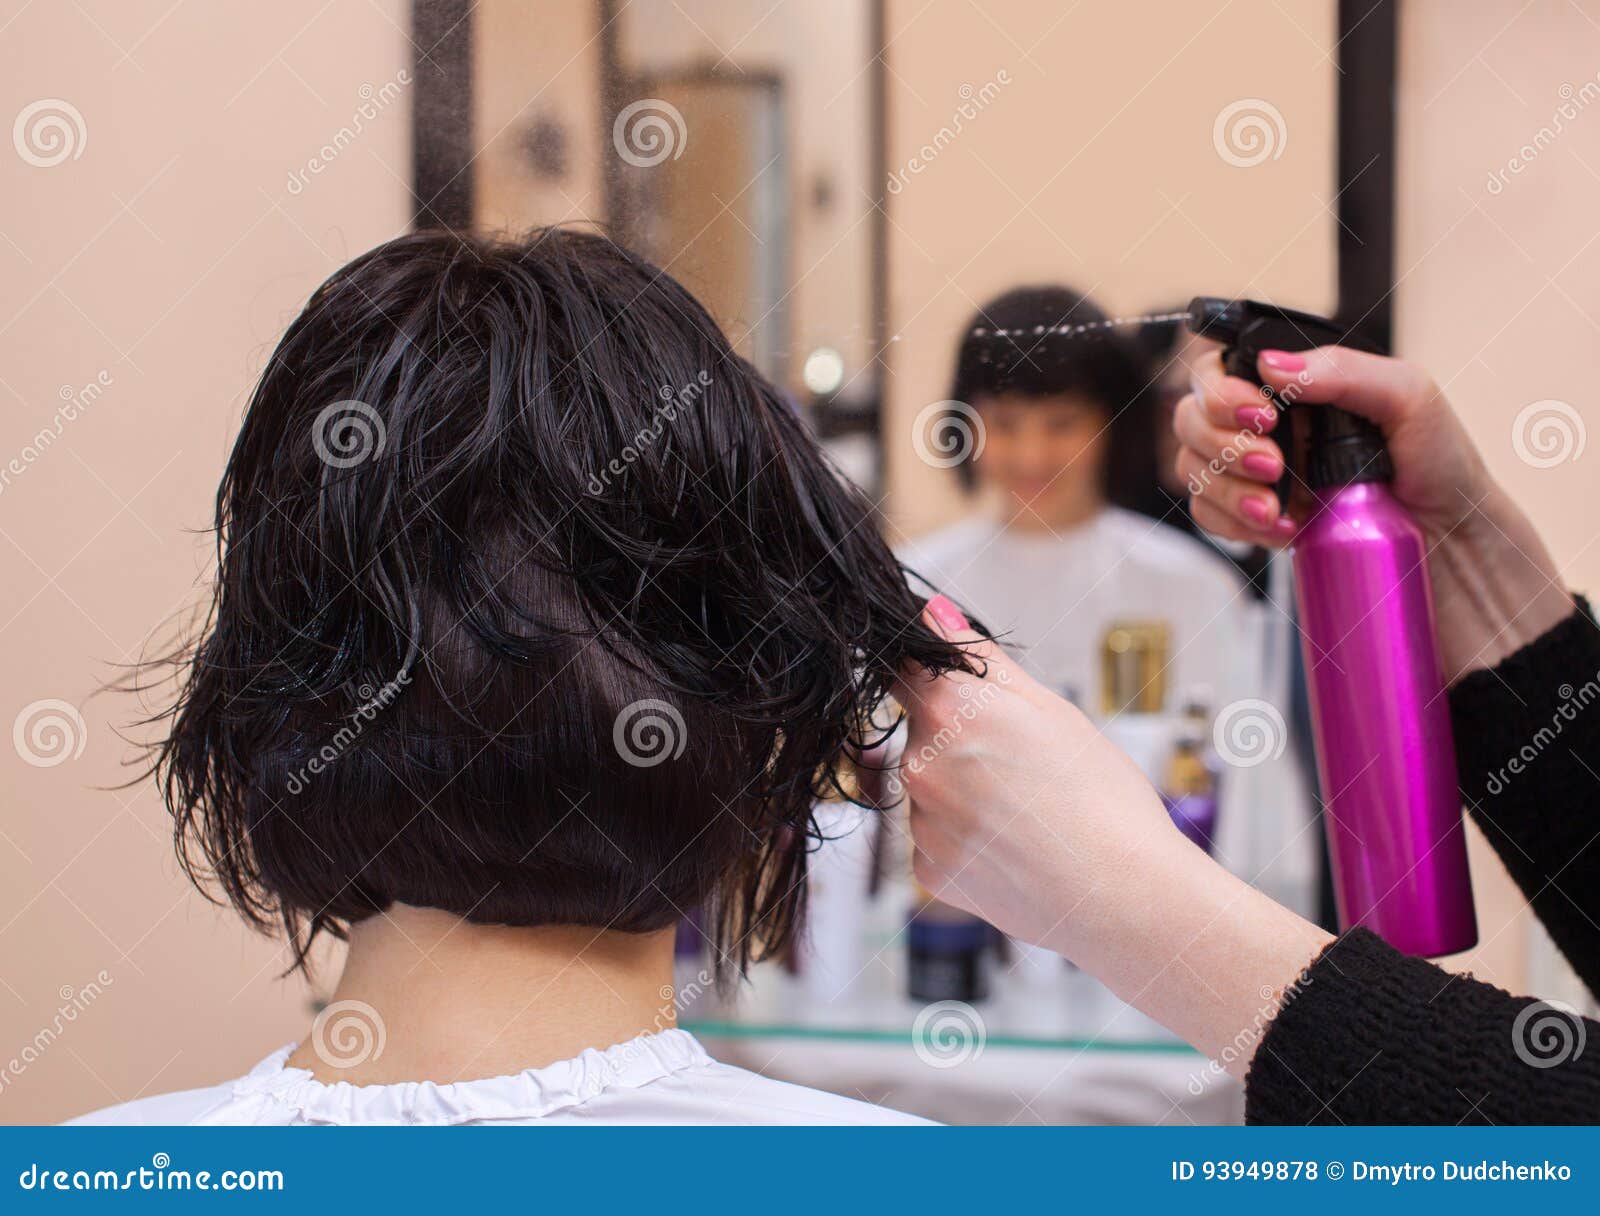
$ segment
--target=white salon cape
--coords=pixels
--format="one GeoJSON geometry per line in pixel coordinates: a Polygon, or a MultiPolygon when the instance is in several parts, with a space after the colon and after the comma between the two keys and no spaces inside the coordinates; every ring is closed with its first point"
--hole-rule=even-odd
{"type": "Polygon", "coordinates": [[[1171,526],[1125,510],[1107,507],[1081,526],[1056,532],[1007,530],[994,515],[980,514],[901,547],[899,556],[917,577],[912,584],[925,594],[937,589],[950,595],[996,633],[1029,673],[1100,720],[1102,638],[1113,621],[1162,619],[1171,629],[1166,708],[1176,712],[1191,695],[1203,695],[1223,729],[1240,731],[1224,753],[1240,761],[1222,766],[1215,854],[1226,867],[1301,912],[1310,911],[1316,852],[1307,791],[1289,740],[1288,644],[1294,628],[1278,590],[1265,606],[1255,600],[1232,565],[1201,541],[1171,526]]]}
{"type": "Polygon", "coordinates": [[[318,1082],[308,1070],[286,1067],[292,1044],[270,1055],[242,1078],[216,1086],[139,1099],[69,1121],[77,1125],[503,1125],[546,1124],[691,1125],[906,1125],[927,1121],[881,1107],[776,1080],[713,1060],[689,1032],[673,1028],[518,1074],[444,1084],[428,1082],[361,1086],[318,1082]]]}

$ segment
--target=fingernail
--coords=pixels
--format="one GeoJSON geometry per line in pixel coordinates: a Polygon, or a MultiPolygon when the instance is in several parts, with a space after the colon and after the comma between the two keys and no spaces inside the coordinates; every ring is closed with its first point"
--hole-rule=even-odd
{"type": "Polygon", "coordinates": [[[1260,361],[1268,367],[1276,371],[1288,373],[1294,373],[1303,370],[1307,364],[1303,356],[1294,353],[1278,350],[1269,350],[1261,353],[1260,361]]]}
{"type": "Polygon", "coordinates": [[[944,629],[955,631],[967,631],[970,627],[969,622],[954,602],[942,594],[935,596],[927,602],[927,610],[944,629]]]}
{"type": "Polygon", "coordinates": [[[1294,520],[1287,516],[1282,516],[1277,521],[1273,529],[1276,534],[1286,539],[1292,539],[1298,530],[1298,523],[1294,520]]]}
{"type": "Polygon", "coordinates": [[[1240,507],[1243,514],[1253,523],[1259,527],[1267,527],[1271,518],[1271,507],[1268,499],[1262,496],[1248,496],[1241,500],[1240,507]]]}
{"type": "Polygon", "coordinates": [[[1260,452],[1244,455],[1240,465],[1250,476],[1267,481],[1276,481],[1282,473],[1281,463],[1276,457],[1260,452]]]}
{"type": "Polygon", "coordinates": [[[1252,406],[1239,407],[1235,418],[1240,427],[1262,433],[1272,429],[1278,417],[1273,409],[1252,406]]]}

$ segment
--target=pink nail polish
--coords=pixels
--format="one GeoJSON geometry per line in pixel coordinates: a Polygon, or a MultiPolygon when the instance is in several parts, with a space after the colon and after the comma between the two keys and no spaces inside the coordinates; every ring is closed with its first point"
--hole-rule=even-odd
{"type": "Polygon", "coordinates": [[[957,606],[947,597],[941,594],[935,596],[927,602],[928,611],[941,626],[948,630],[965,631],[970,628],[969,622],[957,606]]]}
{"type": "Polygon", "coordinates": [[[1298,531],[1298,522],[1286,516],[1281,516],[1274,525],[1273,530],[1275,534],[1285,539],[1292,539],[1298,531]]]}
{"type": "Polygon", "coordinates": [[[1246,455],[1241,462],[1241,466],[1250,476],[1267,481],[1275,481],[1280,477],[1282,470],[1281,463],[1277,458],[1264,453],[1257,452],[1246,455]]]}
{"type": "Polygon", "coordinates": [[[1272,429],[1277,420],[1276,412],[1270,409],[1254,406],[1239,407],[1236,416],[1237,424],[1242,428],[1259,433],[1264,433],[1272,429]]]}
{"type": "Polygon", "coordinates": [[[1269,350],[1261,353],[1260,360],[1262,364],[1276,371],[1287,373],[1296,373],[1303,370],[1307,364],[1303,356],[1294,353],[1278,350],[1269,350]]]}
{"type": "Polygon", "coordinates": [[[1252,495],[1241,500],[1240,508],[1243,514],[1253,523],[1259,527],[1268,527],[1271,516],[1271,510],[1268,500],[1262,496],[1252,495]]]}

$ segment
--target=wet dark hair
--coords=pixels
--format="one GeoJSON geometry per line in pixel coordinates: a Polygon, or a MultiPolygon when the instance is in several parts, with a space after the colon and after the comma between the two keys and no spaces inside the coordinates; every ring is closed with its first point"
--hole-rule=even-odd
{"type": "MultiPolygon", "coordinates": [[[[1071,394],[1089,400],[1104,412],[1109,430],[1106,461],[1101,471],[1102,490],[1108,502],[1159,516],[1154,397],[1133,346],[1121,332],[1107,327],[1070,335],[1050,332],[1064,326],[1095,325],[1109,319],[1088,297],[1067,287],[1050,285],[1014,288],[980,307],[966,326],[958,350],[950,398],[976,407],[983,397],[1016,396],[1027,400],[1071,394]]],[[[965,486],[972,488],[977,480],[971,460],[955,465],[965,486]]]]}
{"type": "Polygon", "coordinates": [[[969,662],[928,628],[860,493],[840,481],[776,389],[736,354],[699,302],[663,272],[598,235],[548,228],[511,243],[426,232],[389,241],[334,273],[288,328],[257,385],[217,495],[218,575],[205,628],[174,660],[180,689],[154,756],[185,868],[203,890],[211,883],[257,928],[281,923],[301,967],[312,942],[399,903],[442,909],[478,923],[660,930],[695,910],[712,926],[720,961],[734,968],[788,944],[801,914],[814,799],[840,794],[840,758],[880,736],[869,721],[902,663],[939,673],[969,662]]]}

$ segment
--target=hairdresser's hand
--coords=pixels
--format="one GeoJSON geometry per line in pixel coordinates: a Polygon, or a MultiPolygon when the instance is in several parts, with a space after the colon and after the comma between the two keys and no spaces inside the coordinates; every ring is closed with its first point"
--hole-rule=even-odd
{"type": "Polygon", "coordinates": [[[932,681],[922,672],[906,672],[896,692],[910,719],[902,777],[910,800],[916,876],[937,898],[983,917],[1006,933],[1064,954],[1132,1003],[1213,1055],[1233,1043],[1231,1062],[1249,1063],[1238,1042],[1241,1027],[1265,1025],[1259,1010],[1310,961],[1328,937],[1229,874],[1176,830],[1156,792],[1129,758],[1106,740],[1080,711],[1033,680],[995,646],[972,632],[951,602],[939,596],[924,615],[931,629],[970,648],[987,669],[982,677],[956,672],[932,681]]]}
{"type": "Polygon", "coordinates": [[[1156,791],[1130,759],[1111,744],[1077,708],[1038,684],[995,645],[972,632],[953,603],[941,596],[931,602],[926,618],[933,629],[970,646],[988,670],[982,678],[957,672],[934,681],[920,674],[905,680],[896,693],[908,712],[909,730],[901,776],[909,799],[916,879],[941,900],[977,914],[1012,936],[1075,956],[1084,949],[1083,930],[1105,920],[1104,904],[1129,888],[1130,873],[1207,860],[1174,827],[1156,791]]]}
{"type": "MultiPolygon", "coordinates": [[[[1384,434],[1395,471],[1392,491],[1414,514],[1425,535],[1446,674],[1452,680],[1475,667],[1490,666],[1563,619],[1573,608],[1555,565],[1527,519],[1494,480],[1455,411],[1426,372],[1404,361],[1338,347],[1326,347],[1301,353],[1265,352],[1257,365],[1264,383],[1300,405],[1332,404],[1376,422],[1384,434]]],[[[1173,420],[1180,446],[1176,470],[1189,486],[1195,522],[1213,534],[1277,547],[1291,542],[1299,522],[1316,506],[1300,484],[1286,516],[1280,513],[1273,488],[1283,469],[1283,453],[1272,437],[1278,417],[1257,386],[1224,374],[1220,355],[1213,353],[1195,363],[1194,391],[1180,402],[1173,420]]]]}

